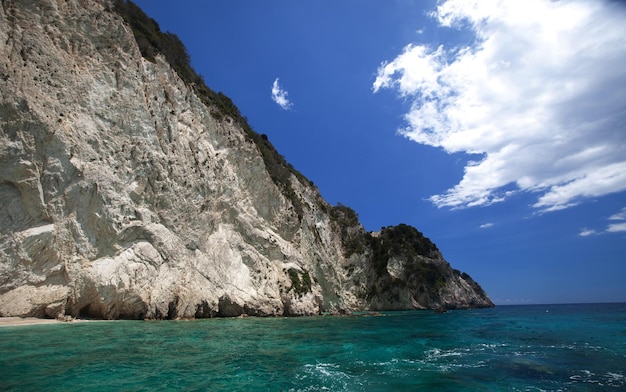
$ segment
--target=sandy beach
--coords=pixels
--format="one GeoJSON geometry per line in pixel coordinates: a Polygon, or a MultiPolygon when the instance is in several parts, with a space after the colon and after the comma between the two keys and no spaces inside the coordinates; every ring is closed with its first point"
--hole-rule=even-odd
{"type": "Polygon", "coordinates": [[[26,325],[47,324],[60,323],[62,322],[55,319],[45,319],[30,317],[23,318],[21,317],[0,317],[0,327],[5,326],[15,326],[26,325]]]}
{"type": "Polygon", "coordinates": [[[79,322],[105,321],[107,320],[97,320],[77,319],[73,319],[66,321],[59,320],[55,319],[49,319],[30,317],[0,317],[0,327],[9,326],[37,325],[46,324],[72,323],[79,322]]]}

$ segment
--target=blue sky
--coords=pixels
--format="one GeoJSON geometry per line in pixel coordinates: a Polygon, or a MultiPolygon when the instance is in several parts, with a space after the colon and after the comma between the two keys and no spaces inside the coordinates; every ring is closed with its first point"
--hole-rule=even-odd
{"type": "Polygon", "coordinates": [[[412,224],[437,244],[450,264],[475,278],[497,304],[626,301],[626,59],[626,4],[617,1],[585,0],[472,1],[348,0],[189,1],[137,0],[137,4],[165,30],[176,33],[188,48],[193,66],[211,88],[229,95],[255,130],[266,135],[291,164],[313,181],[330,204],[342,203],[355,209],[367,231],[401,223],[412,224]]]}

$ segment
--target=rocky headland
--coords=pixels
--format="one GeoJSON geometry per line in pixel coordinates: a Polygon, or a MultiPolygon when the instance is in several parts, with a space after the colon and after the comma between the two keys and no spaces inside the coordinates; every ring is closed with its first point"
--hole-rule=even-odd
{"type": "Polygon", "coordinates": [[[110,319],[166,319],[248,315],[261,316],[345,313],[359,310],[446,309],[494,306],[483,290],[466,274],[451,268],[435,245],[414,228],[404,225],[387,227],[376,233],[367,233],[350,207],[329,205],[310,181],[288,164],[265,137],[254,132],[229,98],[210,89],[190,67],[187,53],[175,34],[160,32],[158,25],[129,1],[38,0],[4,0],[0,14],[0,316],[64,318],[68,316],[110,319]]]}

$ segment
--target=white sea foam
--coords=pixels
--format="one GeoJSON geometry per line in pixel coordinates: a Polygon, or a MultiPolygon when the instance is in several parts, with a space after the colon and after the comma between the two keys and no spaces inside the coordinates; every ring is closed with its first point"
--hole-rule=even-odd
{"type": "Polygon", "coordinates": [[[343,391],[353,390],[355,386],[362,386],[362,382],[355,376],[349,374],[341,370],[341,366],[333,363],[321,363],[303,365],[304,373],[296,377],[300,380],[305,380],[309,378],[316,380],[317,386],[303,389],[293,390],[292,391],[299,391],[303,392],[324,390],[343,391]]]}
{"type": "Polygon", "coordinates": [[[582,348],[586,350],[597,351],[604,351],[608,350],[604,347],[600,346],[595,346],[588,344],[590,343],[585,343],[581,346],[580,344],[575,343],[573,344],[562,344],[552,345],[546,346],[546,348],[557,349],[575,350],[579,350],[582,348]]]}
{"type": "Polygon", "coordinates": [[[437,348],[435,348],[425,352],[427,358],[432,359],[436,359],[450,357],[454,357],[463,356],[464,354],[463,352],[454,350],[441,350],[437,348]]]}
{"type": "Polygon", "coordinates": [[[484,344],[479,344],[472,346],[475,350],[479,351],[490,350],[494,350],[494,351],[499,348],[508,347],[510,346],[510,344],[504,343],[498,343],[486,344],[482,343],[484,344]]]}
{"type": "Polygon", "coordinates": [[[487,362],[476,355],[477,352],[485,351],[488,347],[482,346],[477,347],[465,348],[457,348],[449,350],[444,350],[436,348],[428,350],[424,353],[425,357],[421,360],[417,362],[425,368],[430,368],[437,371],[448,372],[464,368],[479,368],[487,366],[487,362]]]}
{"type": "Polygon", "coordinates": [[[614,372],[607,372],[603,374],[597,374],[589,370],[581,370],[569,377],[570,381],[570,384],[584,383],[589,384],[593,384],[601,386],[607,386],[611,387],[620,388],[625,385],[625,378],[623,374],[614,372]]]}
{"type": "Polygon", "coordinates": [[[608,372],[603,376],[606,380],[608,385],[615,387],[623,387],[625,384],[625,376],[620,373],[608,372]]]}

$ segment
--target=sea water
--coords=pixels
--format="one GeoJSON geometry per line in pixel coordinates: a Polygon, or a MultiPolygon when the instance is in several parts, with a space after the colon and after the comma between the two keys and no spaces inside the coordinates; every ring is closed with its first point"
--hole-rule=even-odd
{"type": "Polygon", "coordinates": [[[327,316],[296,318],[248,318],[183,321],[121,321],[0,327],[0,390],[29,391],[143,391],[162,390],[211,391],[607,391],[626,390],[626,304],[568,305],[501,306],[494,309],[453,311],[440,315],[430,311],[388,312],[379,315],[327,316]]]}

